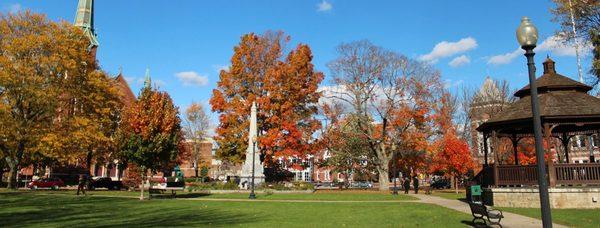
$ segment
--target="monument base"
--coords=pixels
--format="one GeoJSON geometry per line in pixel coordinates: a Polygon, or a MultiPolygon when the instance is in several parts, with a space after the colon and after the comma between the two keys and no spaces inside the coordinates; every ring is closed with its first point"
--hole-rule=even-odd
{"type": "MultiPolygon", "coordinates": [[[[240,179],[239,188],[245,190],[250,189],[250,186],[252,182],[252,176],[241,176],[240,179]]],[[[265,177],[261,175],[262,176],[255,176],[254,179],[255,187],[256,187],[265,182],[265,177]]]]}

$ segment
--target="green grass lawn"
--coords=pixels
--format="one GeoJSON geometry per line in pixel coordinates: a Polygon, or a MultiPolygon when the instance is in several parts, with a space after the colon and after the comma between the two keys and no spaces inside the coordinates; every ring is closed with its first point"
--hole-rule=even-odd
{"type": "MultiPolygon", "coordinates": [[[[94,196],[96,197],[78,197],[71,194],[31,192],[20,191],[18,192],[0,192],[0,227],[96,227],[117,226],[140,227],[167,226],[232,226],[255,227],[338,227],[342,226],[359,227],[464,227],[466,222],[471,220],[471,215],[433,205],[409,202],[390,202],[380,203],[358,202],[331,203],[327,202],[236,202],[158,199],[146,201],[140,201],[136,199],[94,196]]],[[[323,198],[341,198],[323,194],[323,198]]]]}
{"type": "Polygon", "coordinates": [[[465,192],[463,191],[464,192],[458,191],[460,192],[456,193],[454,191],[448,192],[450,191],[435,191],[431,193],[433,194],[432,195],[448,199],[465,200],[466,198],[465,192]]]}
{"type": "MultiPolygon", "coordinates": [[[[596,228],[600,227],[600,209],[552,209],[552,218],[553,222],[573,227],[592,227],[596,228]]],[[[541,219],[541,210],[538,208],[498,208],[501,210],[514,213],[519,214],[530,217],[535,218],[541,219]]]]}

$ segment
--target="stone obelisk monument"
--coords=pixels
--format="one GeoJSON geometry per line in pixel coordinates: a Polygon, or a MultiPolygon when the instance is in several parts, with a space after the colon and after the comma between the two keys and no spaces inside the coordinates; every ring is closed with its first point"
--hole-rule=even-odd
{"type": "Polygon", "coordinates": [[[248,138],[248,146],[246,152],[246,158],[242,168],[241,177],[239,186],[243,189],[249,189],[252,182],[252,165],[254,165],[254,180],[255,186],[257,186],[264,182],[265,177],[264,174],[264,168],[261,163],[259,153],[258,146],[258,142],[253,143],[253,138],[257,137],[257,109],[254,101],[251,108],[250,123],[248,138]],[[254,153],[254,159],[252,158],[254,153]]]}

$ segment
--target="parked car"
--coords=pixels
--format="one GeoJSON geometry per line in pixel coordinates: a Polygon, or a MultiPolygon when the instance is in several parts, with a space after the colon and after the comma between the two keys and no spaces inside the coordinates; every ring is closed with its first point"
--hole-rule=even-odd
{"type": "Polygon", "coordinates": [[[359,182],[353,182],[351,185],[352,188],[358,188],[363,189],[372,188],[373,186],[371,182],[363,181],[359,182]]]}
{"type": "Polygon", "coordinates": [[[319,182],[314,185],[316,189],[330,189],[337,188],[337,184],[336,183],[328,182],[319,182]]]}
{"type": "Polygon", "coordinates": [[[435,179],[431,185],[431,188],[434,189],[449,189],[451,186],[450,181],[446,179],[437,179],[436,181],[435,179]]]}
{"type": "Polygon", "coordinates": [[[60,188],[65,186],[64,182],[61,179],[57,178],[40,178],[42,179],[35,180],[28,183],[27,187],[31,189],[46,188],[50,188],[56,190],[60,188]]]}
{"type": "Polygon", "coordinates": [[[109,177],[99,177],[101,178],[92,179],[89,184],[89,190],[93,190],[97,188],[106,188],[110,190],[120,190],[123,186],[121,181],[114,181],[109,177]]]}

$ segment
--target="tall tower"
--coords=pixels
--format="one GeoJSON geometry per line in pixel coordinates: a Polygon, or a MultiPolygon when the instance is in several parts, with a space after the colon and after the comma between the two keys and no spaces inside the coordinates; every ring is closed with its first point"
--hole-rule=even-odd
{"type": "Polygon", "coordinates": [[[151,84],[151,82],[150,71],[148,67],[146,70],[144,84],[144,88],[149,87],[153,86],[151,84]]]}
{"type": "Polygon", "coordinates": [[[74,25],[83,29],[85,36],[89,39],[90,43],[89,50],[92,54],[94,60],[96,56],[96,50],[99,45],[94,29],[94,0],[79,0],[78,6],[75,19],[74,25]]]}

